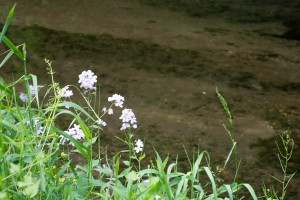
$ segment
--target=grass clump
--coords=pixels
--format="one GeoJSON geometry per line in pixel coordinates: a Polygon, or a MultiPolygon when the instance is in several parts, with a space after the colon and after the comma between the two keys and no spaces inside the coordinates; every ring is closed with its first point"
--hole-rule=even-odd
{"type": "MultiPolygon", "coordinates": [[[[107,106],[100,110],[99,95],[96,85],[97,77],[91,70],[83,71],[79,76],[79,87],[75,85],[62,86],[55,81],[55,74],[53,70],[51,61],[45,59],[49,75],[52,81],[49,86],[40,86],[35,75],[27,73],[26,58],[26,44],[16,46],[4,35],[14,14],[14,6],[9,14],[0,36],[0,42],[4,42],[8,48],[1,64],[2,68],[14,54],[23,62],[24,75],[15,81],[7,83],[2,79],[0,83],[0,199],[181,199],[242,199],[238,192],[243,188],[247,189],[252,199],[257,199],[256,193],[249,183],[238,183],[237,172],[232,183],[226,183],[219,178],[217,173],[212,170],[209,153],[205,151],[197,153],[196,158],[190,165],[190,170],[186,172],[177,171],[177,162],[168,164],[168,158],[162,159],[157,151],[155,160],[142,169],[141,164],[146,155],[144,151],[144,142],[133,135],[133,131],[137,128],[138,122],[132,109],[123,109],[125,98],[120,95],[115,94],[108,98],[107,106]],[[122,109],[120,130],[125,134],[118,139],[128,145],[128,149],[118,152],[110,159],[102,156],[101,141],[102,128],[106,125],[105,116],[113,114],[115,109],[122,109]],[[67,117],[72,118],[71,122],[66,131],[58,123],[67,117]],[[75,93],[81,96],[84,103],[80,105],[72,102],[72,97],[75,93]],[[83,158],[86,162],[77,164],[73,162],[70,156],[72,154],[83,158]],[[18,92],[23,86],[24,92],[18,92]],[[39,94],[44,91],[43,97],[39,94]]],[[[228,128],[224,125],[232,141],[232,147],[223,167],[224,171],[232,153],[236,160],[236,171],[238,171],[239,163],[236,158],[236,142],[232,136],[232,119],[226,101],[217,90],[217,94],[228,116],[230,127],[228,128]]],[[[285,178],[283,184],[285,190],[287,182],[285,178]]]]}

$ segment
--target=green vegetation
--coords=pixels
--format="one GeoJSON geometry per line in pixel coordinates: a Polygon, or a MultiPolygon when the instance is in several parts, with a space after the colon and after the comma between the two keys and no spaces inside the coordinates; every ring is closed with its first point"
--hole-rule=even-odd
{"type": "MultiPolygon", "coordinates": [[[[123,133],[123,137],[117,137],[127,145],[128,149],[118,152],[111,158],[103,157],[101,153],[101,130],[106,124],[104,116],[113,114],[113,110],[123,108],[124,97],[116,94],[108,98],[108,106],[100,110],[99,96],[96,84],[97,76],[89,70],[82,72],[79,76],[79,87],[75,85],[68,85],[63,87],[55,81],[55,74],[52,69],[52,62],[45,59],[52,82],[49,86],[38,86],[38,79],[35,75],[27,73],[26,58],[26,44],[14,45],[5,35],[14,13],[14,8],[12,8],[1,32],[0,39],[9,49],[4,53],[5,57],[0,64],[0,68],[5,67],[8,60],[12,58],[20,60],[23,64],[24,74],[15,81],[8,83],[1,79],[0,88],[0,199],[112,199],[213,199],[241,199],[245,194],[247,198],[258,199],[254,190],[249,183],[238,183],[238,174],[239,162],[236,150],[237,143],[233,136],[233,124],[230,111],[225,100],[217,90],[216,92],[223,106],[229,121],[229,126],[223,125],[232,140],[232,147],[220,171],[225,170],[229,160],[233,155],[235,161],[236,173],[231,183],[226,183],[218,177],[219,173],[212,170],[209,153],[205,151],[196,153],[194,160],[189,160],[190,170],[186,172],[177,171],[177,162],[168,164],[168,158],[162,159],[158,152],[156,152],[156,159],[143,168],[141,164],[146,155],[144,151],[144,143],[133,135],[133,131],[137,126],[137,121],[132,109],[123,109],[121,118],[122,125],[120,129],[123,133]],[[61,130],[59,123],[67,116],[73,119],[67,130],[61,130]],[[79,94],[83,100],[83,105],[79,105],[71,101],[73,93],[79,94]],[[72,154],[82,158],[85,162],[77,164],[70,159],[72,154]],[[24,93],[18,92],[21,87],[26,88],[24,93]],[[42,98],[40,94],[42,90],[44,94],[42,98]]],[[[292,154],[293,148],[289,148],[292,140],[288,134],[282,134],[282,140],[286,151],[280,151],[279,156],[284,176],[283,180],[276,178],[282,185],[282,190],[279,199],[284,199],[288,183],[292,177],[287,175],[288,162],[292,154]]],[[[272,195],[276,194],[275,189],[272,194],[265,193],[262,198],[267,199],[272,195]]]]}

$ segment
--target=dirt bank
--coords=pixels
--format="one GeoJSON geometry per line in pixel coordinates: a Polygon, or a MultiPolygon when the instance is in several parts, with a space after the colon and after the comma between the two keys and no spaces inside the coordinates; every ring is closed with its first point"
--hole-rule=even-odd
{"type": "MultiPolygon", "coordinates": [[[[183,14],[140,5],[132,1],[100,1],[93,0],[85,1],[57,0],[45,1],[31,0],[18,3],[13,24],[8,34],[17,43],[26,41],[28,48],[30,72],[38,75],[41,84],[50,83],[42,60],[46,57],[52,60],[57,80],[63,84],[76,84],[78,75],[83,70],[90,69],[98,74],[102,95],[102,105],[107,105],[106,98],[113,93],[119,93],[125,96],[127,106],[133,109],[139,121],[139,128],[135,133],[136,137],[146,139],[146,151],[151,155],[153,145],[159,152],[171,155],[173,160],[178,153],[183,169],[187,162],[182,146],[183,144],[190,153],[194,147],[211,151],[213,162],[222,162],[230,148],[230,141],[221,124],[227,120],[215,93],[216,85],[228,102],[234,118],[235,136],[239,144],[239,151],[242,158],[241,179],[254,184],[259,189],[262,178],[267,177],[267,172],[279,173],[279,165],[272,155],[275,147],[274,138],[278,133],[289,128],[296,140],[295,158],[291,166],[292,170],[300,169],[299,157],[300,125],[299,121],[300,73],[299,66],[300,42],[269,36],[284,31],[284,27],[277,23],[248,24],[234,23],[213,17],[192,18],[183,14]],[[261,155],[266,155],[261,159],[261,155]]],[[[104,141],[111,153],[122,147],[119,141],[112,136],[123,134],[118,131],[119,124],[116,115],[114,119],[107,118],[108,126],[103,134],[104,141]]],[[[21,63],[14,62],[0,74],[9,78],[13,72],[15,77],[22,72],[21,63]]],[[[300,182],[299,175],[291,183],[291,196],[297,196],[297,186],[300,182]]],[[[13,2],[1,2],[0,7],[8,10],[13,2]]],[[[1,19],[5,19],[6,12],[1,12],[1,19]]]]}

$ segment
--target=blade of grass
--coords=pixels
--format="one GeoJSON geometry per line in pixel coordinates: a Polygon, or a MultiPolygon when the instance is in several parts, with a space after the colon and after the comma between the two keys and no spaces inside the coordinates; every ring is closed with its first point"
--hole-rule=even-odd
{"type": "Polygon", "coordinates": [[[253,200],[257,200],[257,197],[255,192],[251,185],[250,185],[247,183],[242,183],[244,184],[239,184],[247,188],[253,199],[253,200]]]}
{"type": "Polygon", "coordinates": [[[77,121],[80,126],[80,127],[84,133],[86,139],[91,139],[92,136],[89,130],[89,129],[80,117],[80,116],[68,110],[62,109],[58,109],[56,110],[58,114],[57,115],[63,114],[67,114],[73,116],[75,118],[76,118],[77,121]]]}
{"type": "Polygon", "coordinates": [[[36,99],[37,106],[39,109],[39,100],[38,96],[39,98],[38,93],[38,89],[37,76],[31,74],[31,76],[33,83],[34,90],[36,99]]]}
{"type": "Polygon", "coordinates": [[[72,142],[73,142],[75,146],[84,157],[89,161],[90,161],[90,157],[88,152],[89,150],[89,149],[75,139],[74,138],[63,131],[55,127],[52,127],[52,130],[61,135],[62,135],[72,142]]]}
{"type": "Polygon", "coordinates": [[[5,44],[19,57],[22,61],[24,60],[24,56],[23,55],[15,45],[5,36],[3,36],[3,39],[2,39],[5,44]]]}
{"type": "Polygon", "coordinates": [[[3,60],[0,65],[0,68],[5,64],[14,53],[11,49],[9,52],[3,60]]]}
{"type": "MultiPolygon", "coordinates": [[[[0,90],[1,90],[5,93],[10,95],[13,96],[13,92],[8,88],[1,84],[0,85],[0,90]]],[[[23,103],[23,101],[17,96],[16,95],[16,99],[19,103],[23,103]]]]}
{"type": "Polygon", "coordinates": [[[223,169],[225,169],[228,162],[229,161],[232,154],[235,148],[236,148],[237,142],[234,142],[232,147],[228,155],[224,164],[223,169]]]}
{"type": "Polygon", "coordinates": [[[217,189],[215,181],[213,175],[211,171],[208,167],[204,167],[204,169],[209,178],[212,185],[213,192],[213,196],[215,200],[217,200],[217,195],[218,197],[217,193],[217,189]]]}
{"type": "Polygon", "coordinates": [[[224,185],[228,192],[228,193],[230,200],[233,200],[233,192],[230,185],[224,184],[226,185],[224,185]]]}
{"type": "Polygon", "coordinates": [[[1,43],[3,38],[5,34],[12,19],[14,12],[16,4],[15,3],[12,9],[11,9],[8,15],[5,23],[2,29],[0,37],[0,43],[1,43]]]}

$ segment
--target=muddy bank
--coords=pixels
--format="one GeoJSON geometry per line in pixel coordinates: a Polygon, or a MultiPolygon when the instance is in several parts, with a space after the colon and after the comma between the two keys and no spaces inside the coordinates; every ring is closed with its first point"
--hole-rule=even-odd
{"type": "MultiPolygon", "coordinates": [[[[152,145],[164,155],[170,154],[173,160],[179,155],[179,164],[182,169],[186,168],[187,160],[182,145],[190,152],[199,148],[209,150],[212,154],[212,161],[221,165],[230,147],[230,141],[222,127],[222,123],[226,122],[225,115],[214,91],[215,85],[219,87],[228,101],[234,117],[235,133],[243,160],[242,167],[242,180],[254,183],[256,188],[260,187],[261,180],[255,178],[262,176],[267,177],[267,170],[279,171],[278,163],[274,157],[276,151],[274,142],[277,133],[288,128],[292,131],[296,142],[295,158],[298,158],[299,138],[299,107],[297,103],[299,95],[299,83],[288,80],[280,80],[274,75],[261,76],[253,69],[246,72],[242,70],[225,69],[219,61],[228,62],[233,59],[243,61],[242,57],[235,58],[215,52],[168,48],[145,42],[116,38],[109,35],[87,35],[51,30],[36,26],[22,28],[18,27],[11,27],[7,35],[17,43],[25,41],[28,47],[29,59],[29,71],[39,76],[40,84],[49,84],[49,78],[46,74],[46,66],[43,62],[43,58],[47,57],[54,61],[55,77],[63,85],[77,82],[77,75],[87,67],[99,74],[103,105],[106,101],[105,98],[114,93],[120,93],[126,97],[127,105],[134,109],[140,121],[140,127],[135,134],[140,137],[145,138],[147,146],[146,150],[150,159],[153,152],[152,145]],[[254,176],[249,177],[249,169],[257,171],[254,176]],[[212,54],[218,54],[218,60],[209,59],[212,54]]],[[[107,147],[111,154],[125,147],[113,137],[120,134],[117,128],[119,124],[116,119],[106,119],[111,121],[111,125],[103,135],[103,145],[107,147]]],[[[0,73],[4,75],[14,74],[14,76],[22,75],[22,63],[14,62],[0,73]]],[[[279,57],[265,53],[263,59],[258,59],[258,54],[251,55],[253,60],[265,64],[279,57]]],[[[299,166],[298,159],[292,159],[291,170],[296,170],[299,166]]],[[[295,181],[299,179],[297,175],[295,181]]]]}
{"type": "MultiPolygon", "coordinates": [[[[40,1],[30,1],[18,4],[14,24],[8,31],[8,36],[17,44],[26,42],[28,49],[29,72],[38,75],[40,84],[50,84],[50,79],[46,73],[46,66],[43,62],[44,57],[53,60],[56,80],[62,84],[76,84],[78,76],[83,70],[90,69],[99,76],[101,95],[101,105],[107,105],[107,97],[114,93],[125,95],[127,107],[133,109],[138,119],[139,127],[135,133],[136,137],[145,139],[147,158],[151,158],[153,154],[152,146],[164,155],[170,154],[172,161],[179,155],[179,164],[181,168],[187,168],[187,161],[182,145],[190,152],[194,149],[208,150],[211,154],[213,163],[222,164],[230,148],[230,141],[221,125],[227,120],[215,93],[216,85],[227,100],[234,119],[234,134],[239,144],[238,148],[242,159],[241,180],[252,183],[259,191],[262,179],[267,178],[269,172],[279,174],[279,163],[271,156],[275,154],[274,139],[278,133],[289,128],[292,132],[296,142],[295,157],[291,165],[291,170],[299,169],[299,148],[300,138],[299,115],[300,77],[299,42],[273,37],[265,33],[273,34],[284,30],[281,24],[268,23],[264,24],[234,24],[214,18],[194,19],[178,13],[140,6],[131,2],[116,4],[104,1],[99,4],[93,4],[88,15],[84,14],[88,4],[83,3],[80,8],[68,1],[60,2],[59,10],[55,0],[44,4],[40,1]]],[[[105,119],[108,125],[103,134],[103,147],[107,147],[108,153],[112,154],[125,147],[113,136],[121,136],[119,129],[118,111],[117,116],[105,119]]],[[[11,79],[22,74],[22,63],[13,60],[9,65],[1,69],[1,75],[11,79]]],[[[295,197],[300,179],[298,173],[291,183],[291,196],[295,197]]],[[[229,169],[226,176],[230,177],[233,171],[229,169]]],[[[67,120],[61,127],[69,125],[67,120]]]]}

